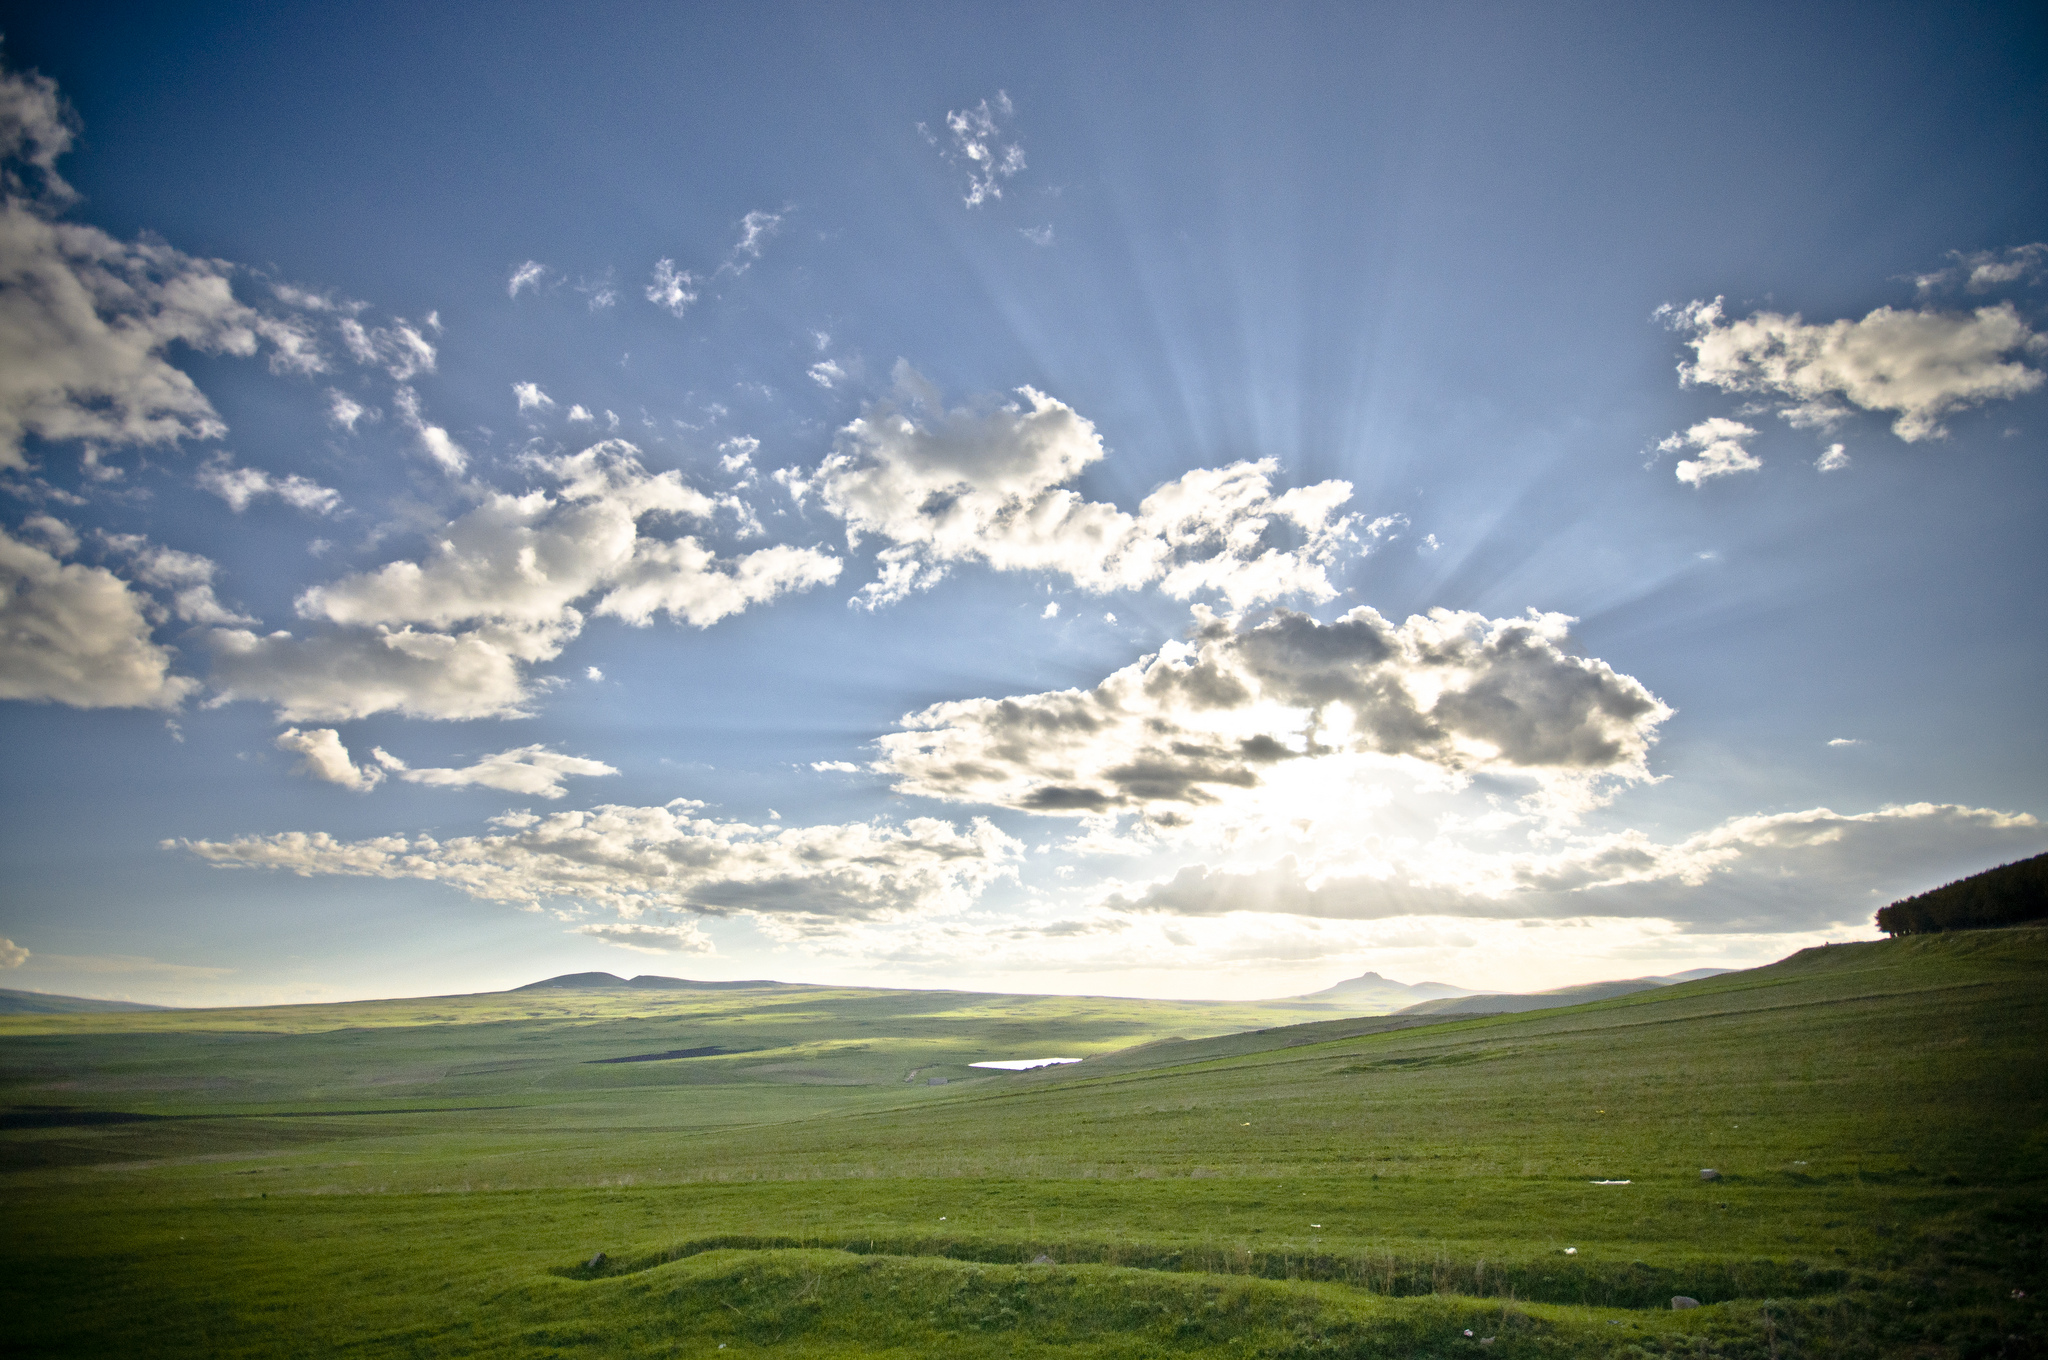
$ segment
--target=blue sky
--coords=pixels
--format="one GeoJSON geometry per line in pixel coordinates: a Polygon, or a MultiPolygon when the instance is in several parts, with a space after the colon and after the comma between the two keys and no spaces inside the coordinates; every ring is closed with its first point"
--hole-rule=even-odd
{"type": "Polygon", "coordinates": [[[1298,994],[1363,971],[1507,989],[1764,961],[1819,940],[1864,937],[1884,901],[2048,846],[2043,420],[2048,318],[2042,31],[2027,7],[1377,7],[639,6],[307,9],[6,6],[0,401],[0,719],[7,749],[0,985],[201,1005],[480,990],[572,970],[1220,998],[1298,994]]]}

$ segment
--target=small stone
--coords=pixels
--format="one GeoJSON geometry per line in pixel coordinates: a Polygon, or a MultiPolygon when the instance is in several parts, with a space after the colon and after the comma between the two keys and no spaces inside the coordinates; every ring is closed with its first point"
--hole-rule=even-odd
{"type": "Polygon", "coordinates": [[[1031,1264],[1038,1265],[1050,1265],[1055,1263],[1053,1259],[1047,1254],[1041,1253],[1032,1260],[1031,1264]]]}
{"type": "Polygon", "coordinates": [[[1674,1296],[1671,1303],[1671,1307],[1675,1311],[1697,1308],[1701,1306],[1698,1300],[1687,1296],[1674,1296]]]}
{"type": "Polygon", "coordinates": [[[586,1268],[593,1269],[600,1268],[606,1264],[609,1258],[605,1252],[599,1251],[586,1262],[586,1268]]]}
{"type": "Polygon", "coordinates": [[[1700,1179],[1705,1182],[1715,1181],[1721,1179],[1721,1174],[1717,1169],[1707,1168],[1700,1171],[1700,1179]]]}

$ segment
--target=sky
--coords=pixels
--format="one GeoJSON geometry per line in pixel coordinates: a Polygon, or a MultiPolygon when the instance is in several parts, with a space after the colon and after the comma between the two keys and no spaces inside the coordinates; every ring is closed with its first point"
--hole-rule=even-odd
{"type": "Polygon", "coordinates": [[[1817,942],[1873,938],[1877,906],[2048,847],[2048,135],[2048,38],[2032,6],[1233,5],[134,5],[0,6],[0,986],[192,1006],[488,991],[570,971],[1214,999],[1298,995],[1363,972],[1501,991],[1766,962],[1817,942]]]}

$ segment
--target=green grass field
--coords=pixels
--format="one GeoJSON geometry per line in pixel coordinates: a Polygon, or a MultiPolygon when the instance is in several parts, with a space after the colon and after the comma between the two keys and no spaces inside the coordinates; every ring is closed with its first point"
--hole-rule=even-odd
{"type": "Polygon", "coordinates": [[[1552,1356],[2048,1355],[2040,1296],[2048,1291],[2048,931],[2036,927],[1811,950],[1774,966],[1565,1010],[1435,1023],[1411,1017],[1322,1021],[1260,1007],[808,988],[708,993],[539,992],[262,1010],[0,1017],[5,1338],[16,1354],[109,1356],[1552,1356]],[[968,1061],[1058,1055],[1091,1061],[1036,1073],[981,1075],[968,1061]],[[721,1053],[631,1064],[596,1060],[700,1047],[721,1053]]]}

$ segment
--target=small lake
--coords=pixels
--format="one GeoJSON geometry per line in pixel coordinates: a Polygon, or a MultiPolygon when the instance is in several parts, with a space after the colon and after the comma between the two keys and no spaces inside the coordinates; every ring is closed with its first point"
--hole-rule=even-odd
{"type": "Polygon", "coordinates": [[[973,1068],[1019,1071],[1054,1065],[1077,1063],[1083,1060],[1078,1058],[1053,1057],[1045,1058],[975,1062],[967,1065],[973,1068]]]}

